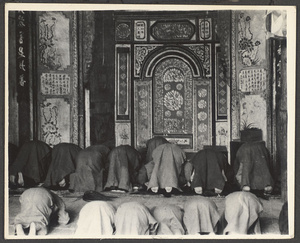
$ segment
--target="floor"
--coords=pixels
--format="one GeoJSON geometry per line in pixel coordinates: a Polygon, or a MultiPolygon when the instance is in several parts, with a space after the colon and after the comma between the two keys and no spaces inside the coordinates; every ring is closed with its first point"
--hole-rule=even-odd
{"type": "MultiPolygon", "coordinates": [[[[197,195],[191,196],[178,195],[168,198],[161,195],[147,195],[111,192],[103,192],[103,195],[111,198],[111,203],[116,207],[124,202],[135,200],[145,204],[150,209],[157,205],[166,204],[175,204],[182,207],[185,201],[189,200],[191,198],[197,197],[197,195]]],[[[71,193],[67,191],[56,191],[56,193],[62,197],[65,203],[70,216],[70,222],[65,226],[61,226],[55,225],[50,228],[48,236],[53,237],[57,236],[62,237],[72,237],[76,228],[76,223],[78,218],[78,214],[80,210],[87,202],[82,199],[82,193],[71,193]]],[[[278,223],[278,219],[281,208],[283,204],[280,198],[273,196],[269,200],[261,199],[264,209],[264,210],[261,216],[261,223],[262,231],[263,235],[270,234],[280,235],[278,223]]],[[[10,192],[9,201],[9,236],[14,236],[14,232],[13,221],[20,209],[19,197],[22,191],[19,189],[18,191],[10,192]]],[[[210,197],[216,204],[221,215],[224,208],[224,197],[210,197]]]]}

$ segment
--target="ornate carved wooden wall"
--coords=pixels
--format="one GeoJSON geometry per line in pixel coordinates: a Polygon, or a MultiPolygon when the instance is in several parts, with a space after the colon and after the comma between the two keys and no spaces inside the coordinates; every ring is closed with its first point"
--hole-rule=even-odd
{"type": "Polygon", "coordinates": [[[37,75],[37,88],[38,92],[37,99],[37,112],[40,122],[38,125],[38,136],[40,140],[44,141],[51,146],[55,145],[62,142],[70,142],[78,144],[78,65],[77,42],[77,14],[74,12],[37,12],[36,16],[37,28],[37,61],[36,65],[37,75]]]}
{"type": "Polygon", "coordinates": [[[268,106],[268,101],[270,98],[269,75],[266,46],[266,24],[264,15],[264,11],[247,11],[232,11],[232,72],[231,95],[232,100],[231,105],[231,117],[232,139],[239,139],[243,124],[253,124],[251,125],[263,130],[263,139],[266,143],[269,149],[271,146],[271,132],[270,128],[271,120],[271,112],[268,106]]]}
{"type": "MultiPolygon", "coordinates": [[[[126,144],[131,144],[131,126],[130,122],[131,118],[131,61],[130,56],[131,50],[130,45],[117,45],[115,50],[116,54],[115,58],[116,60],[115,79],[116,77],[115,91],[116,89],[115,98],[115,117],[116,121],[115,125],[116,143],[117,145],[126,144]]],[[[116,33],[116,38],[128,38],[129,33],[129,26],[124,23],[117,25],[116,33]]]]}
{"type": "MultiPolygon", "coordinates": [[[[154,136],[164,136],[170,141],[178,144],[188,151],[197,151],[205,145],[211,145],[216,142],[215,133],[216,126],[215,121],[222,118],[226,123],[227,119],[227,82],[219,78],[217,83],[215,83],[216,70],[215,55],[218,42],[215,27],[217,18],[215,14],[200,12],[192,16],[175,18],[161,15],[157,18],[150,14],[146,16],[138,16],[138,13],[125,16],[121,14],[116,16],[115,25],[115,78],[116,96],[115,105],[116,145],[127,143],[133,145],[138,149],[145,147],[147,140],[154,136]],[[214,107],[217,102],[219,106],[218,113],[212,113],[218,108],[214,107]],[[218,89],[217,96],[213,91],[217,85],[218,89]],[[134,101],[131,106],[130,101],[134,101]]],[[[221,76],[225,73],[217,72],[221,76]]]]}

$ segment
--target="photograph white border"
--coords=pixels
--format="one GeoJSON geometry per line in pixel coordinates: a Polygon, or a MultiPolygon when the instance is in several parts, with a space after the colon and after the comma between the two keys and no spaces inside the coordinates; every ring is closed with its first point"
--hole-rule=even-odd
{"type": "MultiPolygon", "coordinates": [[[[147,4],[75,4],[55,3],[51,4],[47,3],[6,3],[5,6],[5,94],[5,118],[4,122],[5,126],[5,138],[4,142],[5,148],[4,156],[5,162],[4,170],[5,189],[4,198],[5,196],[4,209],[4,235],[5,239],[20,239],[19,237],[9,235],[8,215],[8,200],[9,196],[8,185],[8,118],[8,62],[8,14],[9,11],[76,11],[106,11],[110,10],[115,11],[123,10],[134,11],[194,11],[217,10],[287,10],[287,96],[288,118],[287,128],[288,132],[287,137],[287,147],[288,195],[289,209],[288,213],[289,225],[289,235],[249,235],[227,236],[221,235],[196,237],[187,235],[180,237],[144,236],[130,237],[125,236],[123,237],[103,237],[103,239],[170,239],[289,239],[294,237],[295,213],[295,122],[296,82],[296,6],[277,6],[261,5],[257,6],[245,5],[187,5],[147,4]]],[[[71,236],[46,236],[44,237],[33,237],[33,239],[78,239],[71,236]]],[[[21,239],[31,239],[29,236],[21,239]]]]}

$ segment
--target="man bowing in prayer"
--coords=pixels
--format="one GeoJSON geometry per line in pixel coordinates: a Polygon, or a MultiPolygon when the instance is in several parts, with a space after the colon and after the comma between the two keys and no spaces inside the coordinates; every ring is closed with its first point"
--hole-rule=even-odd
{"type": "Polygon", "coordinates": [[[181,182],[180,180],[182,175],[184,163],[186,159],[186,156],[183,150],[179,146],[170,143],[166,143],[159,146],[153,151],[152,155],[154,164],[153,171],[149,173],[151,176],[148,185],[148,189],[152,189],[152,192],[157,193],[160,188],[166,191],[166,193],[171,193],[174,189],[180,191],[181,182]]]}

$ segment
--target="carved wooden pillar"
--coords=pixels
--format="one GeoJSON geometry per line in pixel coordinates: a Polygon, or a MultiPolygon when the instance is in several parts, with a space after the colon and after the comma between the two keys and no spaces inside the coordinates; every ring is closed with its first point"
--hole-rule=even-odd
{"type": "Polygon", "coordinates": [[[83,105],[79,108],[80,112],[84,118],[81,121],[80,130],[82,135],[80,137],[80,144],[82,144],[86,147],[91,145],[90,130],[90,81],[91,83],[90,76],[90,70],[91,64],[93,60],[93,44],[95,36],[95,13],[92,11],[85,11],[79,13],[81,14],[80,21],[80,31],[81,29],[80,38],[80,54],[79,54],[81,62],[80,69],[80,75],[81,81],[80,79],[81,87],[80,92],[83,96],[82,101],[84,100],[85,105],[83,105]]]}
{"type": "Polygon", "coordinates": [[[78,26],[79,24],[78,32],[78,49],[79,53],[78,66],[78,125],[78,143],[80,147],[86,147],[90,145],[90,115],[89,111],[90,107],[89,90],[89,81],[90,83],[89,71],[92,60],[92,48],[94,37],[95,27],[94,20],[94,12],[90,11],[80,11],[78,14],[78,26]]]}

